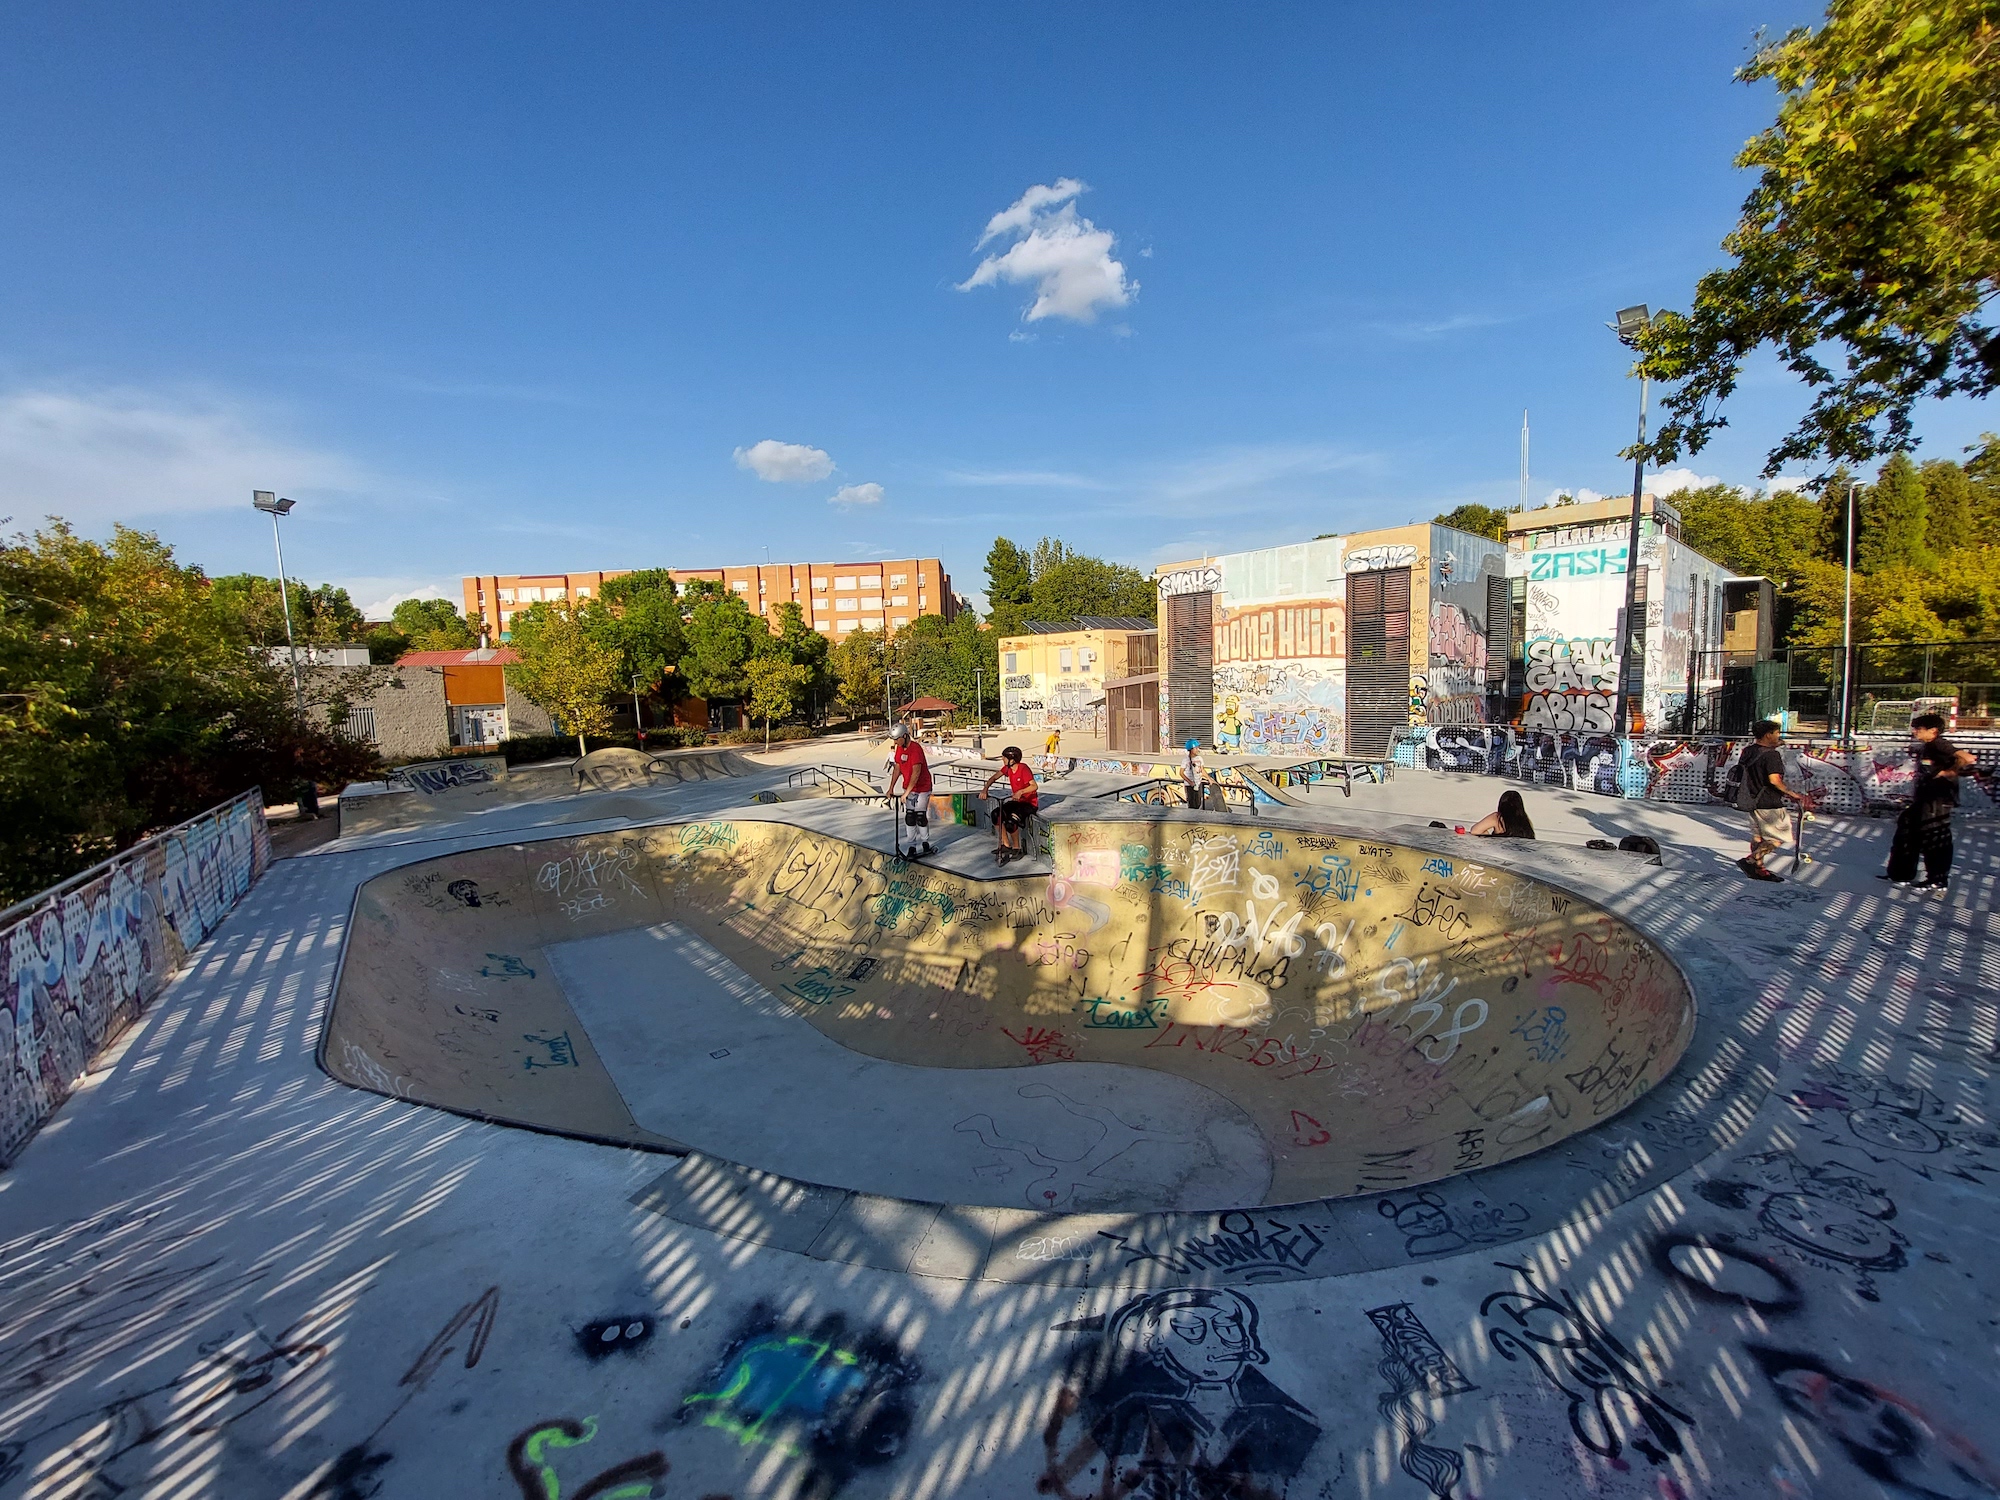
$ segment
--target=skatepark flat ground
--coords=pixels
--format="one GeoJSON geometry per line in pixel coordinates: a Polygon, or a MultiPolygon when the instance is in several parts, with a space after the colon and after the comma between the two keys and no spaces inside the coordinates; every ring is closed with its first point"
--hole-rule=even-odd
{"type": "MultiPolygon", "coordinates": [[[[1882,887],[1888,824],[1856,817],[1813,824],[1815,862],[1782,885],[1752,886],[1733,871],[1741,815],[1530,789],[1529,810],[1552,847],[1504,851],[1650,935],[1694,980],[1701,1029],[1689,1061],[1631,1110],[1509,1165],[1347,1199],[1345,1216],[1267,1209],[1210,1213],[1198,1234],[1139,1215],[1072,1216],[1059,1231],[1026,1211],[935,1206],[917,1227],[873,1189],[829,1198],[806,1173],[843,1150],[823,1120],[801,1141],[785,1116],[815,1085],[802,1051],[732,1105],[796,1164],[684,1157],[484,1122],[337,1083],[314,1062],[360,885],[412,862],[666,820],[767,818],[829,828],[842,809],[748,802],[806,763],[877,764],[875,747],[818,745],[747,758],[748,774],[641,793],[560,794],[451,823],[341,840],[278,862],[0,1180],[0,1497],[875,1496],[1630,1496],[1996,1496],[2000,1465],[1985,1417],[2000,1396],[1994,1084],[2000,1041],[1991,825],[1961,822],[1959,876],[1944,900],[1882,887]],[[1564,847],[1629,831],[1659,838],[1666,863],[1564,847]]],[[[1420,844],[1430,818],[1469,823],[1498,796],[1495,780],[1402,771],[1386,786],[1311,795],[1327,826],[1420,844]]],[[[648,1024],[710,1023],[724,1002],[757,1018],[759,994],[686,991],[648,1024]]],[[[557,969],[606,944],[592,976],[645,968],[640,938],[600,936],[558,953],[557,969]]],[[[975,869],[991,835],[953,829],[956,857],[975,869]]],[[[1071,802],[1115,782],[1078,775],[1049,784],[1071,802]]],[[[886,851],[893,829],[883,812],[858,841],[886,851]]],[[[1542,1016],[1533,1045],[1559,1049],[1561,1023],[1542,1016]]]]}

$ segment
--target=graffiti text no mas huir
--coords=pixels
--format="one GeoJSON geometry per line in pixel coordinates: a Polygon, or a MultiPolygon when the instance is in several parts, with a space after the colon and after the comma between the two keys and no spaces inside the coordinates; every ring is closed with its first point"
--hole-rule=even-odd
{"type": "Polygon", "coordinates": [[[1547,582],[1561,579],[1625,574],[1627,566],[1627,546],[1621,545],[1531,552],[1529,582],[1547,582]]]}

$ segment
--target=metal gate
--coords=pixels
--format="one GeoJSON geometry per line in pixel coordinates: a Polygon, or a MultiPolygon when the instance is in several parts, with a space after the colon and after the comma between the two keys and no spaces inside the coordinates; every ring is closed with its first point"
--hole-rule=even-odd
{"type": "Polygon", "coordinates": [[[1386,756],[1394,732],[1410,723],[1410,571],[1408,567],[1349,574],[1347,580],[1348,659],[1347,664],[1347,754],[1363,756],[1386,756]]]}
{"type": "Polygon", "coordinates": [[[1168,596],[1163,602],[1166,606],[1170,739],[1175,746],[1191,738],[1208,744],[1213,733],[1214,686],[1213,593],[1203,592],[1168,596]]]}

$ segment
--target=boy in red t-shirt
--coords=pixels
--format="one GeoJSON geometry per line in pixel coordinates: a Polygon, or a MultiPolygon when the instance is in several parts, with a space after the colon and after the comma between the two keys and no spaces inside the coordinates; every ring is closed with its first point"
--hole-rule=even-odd
{"type": "Polygon", "coordinates": [[[1039,809],[1039,790],[1032,769],[1025,763],[1020,748],[1009,746],[1001,752],[1001,767],[990,776],[982,789],[981,797],[989,797],[996,781],[1006,778],[1011,796],[995,810],[994,821],[999,831],[1000,845],[995,852],[996,862],[1004,863],[1025,853],[1022,843],[1022,830],[1039,809]]]}
{"type": "Polygon", "coordinates": [[[892,730],[893,752],[889,791],[892,799],[897,797],[899,786],[903,795],[905,825],[923,829],[922,843],[908,852],[926,856],[935,852],[928,838],[928,810],[933,784],[926,757],[920,745],[913,739],[907,726],[899,724],[892,730]]]}

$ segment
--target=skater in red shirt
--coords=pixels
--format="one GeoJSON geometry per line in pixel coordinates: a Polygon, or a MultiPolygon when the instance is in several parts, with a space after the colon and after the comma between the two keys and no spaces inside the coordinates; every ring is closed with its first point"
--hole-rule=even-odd
{"type": "Polygon", "coordinates": [[[1002,863],[1023,856],[1022,831],[1039,808],[1039,790],[1032,769],[1025,763],[1019,747],[1008,746],[1001,753],[1002,766],[990,776],[982,789],[981,797],[990,798],[994,783],[1005,777],[1010,789],[1010,797],[994,811],[994,821],[999,831],[1000,845],[995,852],[996,861],[1002,863]]]}
{"type": "Polygon", "coordinates": [[[893,750],[889,790],[892,801],[897,797],[900,788],[903,800],[904,822],[909,827],[922,829],[922,842],[907,852],[927,857],[935,851],[928,837],[928,808],[934,786],[924,751],[911,735],[907,725],[898,724],[892,732],[893,750]]]}

